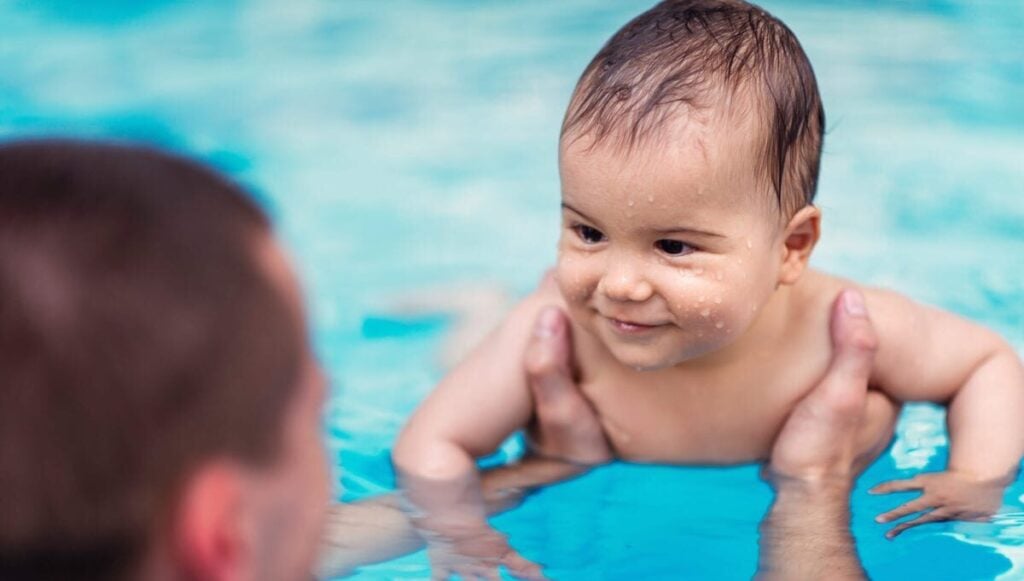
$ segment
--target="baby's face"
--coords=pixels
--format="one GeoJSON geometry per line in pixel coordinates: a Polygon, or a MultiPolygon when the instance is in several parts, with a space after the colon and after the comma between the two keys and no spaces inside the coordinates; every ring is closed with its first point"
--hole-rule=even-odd
{"type": "Polygon", "coordinates": [[[782,226],[773,194],[758,176],[752,140],[759,130],[723,121],[704,125],[680,126],[672,136],[628,153],[603,143],[589,150],[590,140],[563,140],[560,157],[563,204],[557,278],[574,320],[601,340],[620,362],[641,369],[663,368],[705,355],[731,344],[749,328],[778,285],[783,252],[782,226]]]}

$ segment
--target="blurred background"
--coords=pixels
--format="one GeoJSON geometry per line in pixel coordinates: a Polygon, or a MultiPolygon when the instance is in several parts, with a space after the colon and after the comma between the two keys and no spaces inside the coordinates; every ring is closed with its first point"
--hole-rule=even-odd
{"type": "MultiPolygon", "coordinates": [[[[148,142],[204,159],[242,181],[272,211],[307,284],[317,343],[335,384],[326,431],[339,465],[345,466],[338,494],[352,500],[393,487],[387,451],[403,421],[440,375],[434,356],[450,319],[438,316],[395,316],[394,297],[468,282],[525,294],[553,261],[558,221],[557,136],[563,110],[579,73],[608,36],[652,2],[627,0],[491,1],[447,0],[297,0],[139,1],[0,0],[0,139],[45,135],[71,135],[148,142]]],[[[765,0],[762,4],[797,32],[816,69],[829,119],[818,201],[824,212],[824,235],[814,261],[821,269],[898,290],[997,328],[1021,351],[1024,346],[1024,6],[1019,0],[765,0]]],[[[715,472],[616,466],[542,494],[499,522],[526,556],[549,563],[561,578],[642,578],[682,571],[695,578],[749,578],[756,562],[756,525],[770,496],[750,467],[715,472]]],[[[1020,510],[994,525],[937,525],[886,545],[870,519],[884,503],[864,497],[856,522],[866,564],[875,578],[900,578],[938,569],[960,579],[1024,575],[1020,510]]],[[[897,442],[872,482],[901,471],[939,468],[946,452],[941,409],[915,405],[903,417],[897,442]]],[[[420,578],[426,559],[419,555],[366,570],[365,578],[420,578]]]]}

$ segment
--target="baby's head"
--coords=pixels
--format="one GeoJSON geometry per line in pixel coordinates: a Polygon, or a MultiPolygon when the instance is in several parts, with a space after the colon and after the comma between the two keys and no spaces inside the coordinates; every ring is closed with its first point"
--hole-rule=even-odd
{"type": "Polygon", "coordinates": [[[729,348],[739,348],[743,338],[781,286],[795,283],[804,269],[819,234],[819,212],[811,204],[815,194],[825,117],[812,68],[793,33],[764,10],[738,0],[678,0],[662,2],[618,31],[586,68],[575,90],[563,124],[560,153],[564,224],[559,249],[558,280],[574,320],[598,336],[621,362],[640,368],[660,368],[729,348]]]}

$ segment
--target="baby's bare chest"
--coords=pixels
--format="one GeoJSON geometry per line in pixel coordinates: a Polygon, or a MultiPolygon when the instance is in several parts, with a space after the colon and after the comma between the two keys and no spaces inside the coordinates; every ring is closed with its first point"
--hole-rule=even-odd
{"type": "Polygon", "coordinates": [[[619,457],[631,461],[698,464],[728,464],[758,461],[768,457],[775,438],[796,403],[823,375],[827,361],[805,361],[800,365],[779,369],[751,370],[749,374],[720,381],[697,377],[645,376],[643,372],[607,373],[584,379],[581,388],[594,405],[611,444],[619,457]]]}

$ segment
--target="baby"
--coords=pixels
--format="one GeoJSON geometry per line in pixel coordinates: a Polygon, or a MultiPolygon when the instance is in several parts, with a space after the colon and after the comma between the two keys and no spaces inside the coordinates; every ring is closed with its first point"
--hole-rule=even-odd
{"type": "MultiPolygon", "coordinates": [[[[396,443],[393,461],[425,528],[454,539],[482,538],[484,512],[465,509],[477,501],[475,459],[493,451],[507,436],[530,423],[532,407],[522,361],[531,325],[540,309],[553,304],[570,314],[579,386],[593,405],[615,454],[623,460],[681,464],[730,464],[765,461],[775,437],[795,404],[821,377],[832,354],[827,328],[830,307],[840,290],[857,284],[807,268],[820,232],[821,210],[813,205],[824,130],[824,114],[812,67],[791,30],[763,10],[739,0],[679,0],[662,2],[618,31],[589,64],[577,85],[564,120],[560,145],[562,229],[556,271],[514,310],[502,325],[444,379],[413,416],[396,443]]],[[[999,508],[1001,487],[1012,480],[1024,451],[1024,367],[1011,347],[991,331],[948,313],[921,305],[888,290],[861,288],[866,304],[848,292],[847,310],[870,312],[880,340],[870,385],[875,395],[868,417],[890,417],[900,402],[927,401],[946,404],[951,442],[947,471],[880,485],[877,492],[921,489],[923,495],[878,518],[881,522],[932,509],[895,530],[940,519],[982,517],[999,508]]]]}

